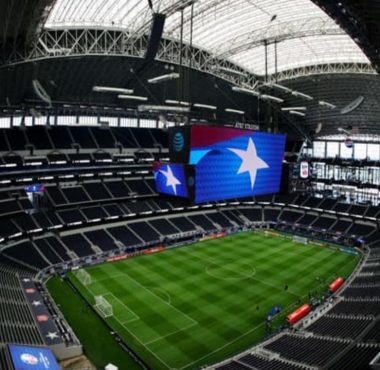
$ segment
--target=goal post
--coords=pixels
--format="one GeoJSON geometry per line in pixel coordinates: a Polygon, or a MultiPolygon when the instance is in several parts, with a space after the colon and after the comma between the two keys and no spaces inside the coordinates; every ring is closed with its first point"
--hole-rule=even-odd
{"type": "Polygon", "coordinates": [[[91,281],[91,276],[88,272],[83,269],[82,269],[75,271],[75,275],[80,282],[85,286],[90,285],[92,280],[91,281]]]}
{"type": "Polygon", "coordinates": [[[101,295],[99,296],[95,296],[95,307],[101,315],[103,318],[107,318],[113,316],[113,308],[111,304],[102,296],[101,295]]]}
{"type": "Polygon", "coordinates": [[[295,235],[293,235],[293,241],[299,243],[307,245],[308,243],[308,239],[307,237],[303,237],[295,235]]]}

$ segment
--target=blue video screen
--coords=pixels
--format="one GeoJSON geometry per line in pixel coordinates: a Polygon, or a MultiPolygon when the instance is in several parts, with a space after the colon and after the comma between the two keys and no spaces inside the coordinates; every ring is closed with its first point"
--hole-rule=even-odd
{"type": "Polygon", "coordinates": [[[57,362],[54,355],[50,349],[40,347],[36,347],[16,345],[12,344],[8,346],[11,357],[13,364],[15,370],[60,370],[60,367],[57,362]]]}
{"type": "Polygon", "coordinates": [[[241,198],[266,194],[278,193],[280,188],[283,161],[286,139],[285,135],[280,135],[242,130],[215,128],[204,128],[200,128],[192,133],[192,145],[190,155],[190,163],[195,166],[196,181],[195,194],[195,203],[241,198]],[[204,130],[208,130],[208,135],[205,134],[204,130]]]}
{"type": "Polygon", "coordinates": [[[155,180],[156,190],[159,193],[174,196],[188,198],[188,192],[185,171],[185,167],[183,164],[165,163],[155,163],[153,167],[153,172],[155,180]]]}

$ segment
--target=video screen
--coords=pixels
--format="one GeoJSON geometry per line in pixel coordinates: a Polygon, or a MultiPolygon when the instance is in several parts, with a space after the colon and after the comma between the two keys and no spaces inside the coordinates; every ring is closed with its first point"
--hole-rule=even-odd
{"type": "Polygon", "coordinates": [[[195,198],[195,203],[223,200],[275,193],[279,192],[282,173],[282,167],[285,145],[285,136],[246,130],[198,126],[200,127],[193,127],[191,144],[190,163],[195,166],[196,177],[195,198]]]}
{"type": "Polygon", "coordinates": [[[155,180],[156,190],[159,193],[174,196],[188,198],[188,192],[185,171],[185,167],[183,164],[169,163],[155,163],[153,166],[153,172],[155,180]]]}
{"type": "Polygon", "coordinates": [[[310,170],[309,163],[305,161],[302,161],[300,164],[300,178],[303,179],[308,179],[310,174],[310,170]]]}
{"type": "Polygon", "coordinates": [[[16,345],[10,344],[8,346],[14,368],[16,370],[60,370],[60,367],[57,362],[54,355],[51,350],[47,348],[26,346],[16,345]]]}

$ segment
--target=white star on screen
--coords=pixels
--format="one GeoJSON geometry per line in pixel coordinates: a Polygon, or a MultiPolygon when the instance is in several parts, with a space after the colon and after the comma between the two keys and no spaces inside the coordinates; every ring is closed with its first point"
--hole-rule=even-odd
{"type": "Polygon", "coordinates": [[[166,178],[166,187],[171,186],[173,189],[174,194],[177,195],[177,191],[176,187],[177,185],[181,185],[181,183],[174,175],[169,165],[167,165],[167,171],[160,170],[160,174],[161,172],[166,178]]]}
{"type": "Polygon", "coordinates": [[[248,172],[250,176],[251,188],[253,190],[256,178],[257,171],[261,169],[269,168],[268,164],[260,158],[258,157],[256,148],[252,138],[249,138],[247,150],[246,151],[239,149],[227,148],[232,152],[241,158],[242,162],[237,174],[242,174],[248,172]]]}
{"type": "Polygon", "coordinates": [[[32,304],[34,306],[38,306],[42,305],[41,301],[33,301],[32,304]]]}
{"type": "Polygon", "coordinates": [[[58,336],[57,332],[47,332],[49,333],[45,336],[51,340],[53,340],[60,337],[58,336]]]}

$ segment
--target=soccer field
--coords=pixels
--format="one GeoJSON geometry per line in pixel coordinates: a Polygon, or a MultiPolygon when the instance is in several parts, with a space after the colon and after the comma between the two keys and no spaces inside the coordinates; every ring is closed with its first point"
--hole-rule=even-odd
{"type": "Polygon", "coordinates": [[[267,236],[258,232],[247,232],[213,240],[206,241],[156,254],[142,256],[118,262],[99,265],[85,269],[91,275],[91,284],[83,286],[73,274],[69,275],[72,281],[91,304],[95,303],[94,296],[101,295],[112,305],[114,315],[106,320],[153,369],[192,369],[221,360],[251,346],[265,336],[265,320],[269,311],[276,305],[283,306],[282,317],[302,303],[307,302],[308,293],[326,290],[329,283],[338,276],[348,276],[360,258],[329,248],[312,245],[303,245],[280,236],[267,236]],[[288,290],[283,289],[288,284],[288,290]]]}

